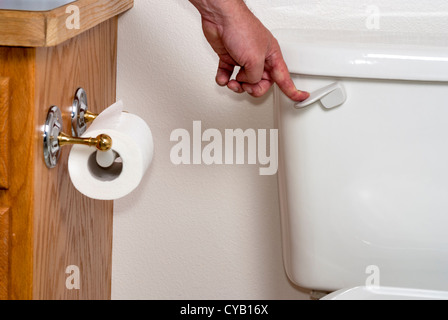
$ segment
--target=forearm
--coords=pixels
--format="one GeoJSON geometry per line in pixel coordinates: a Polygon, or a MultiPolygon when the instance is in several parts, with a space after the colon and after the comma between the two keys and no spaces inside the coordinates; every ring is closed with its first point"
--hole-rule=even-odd
{"type": "Polygon", "coordinates": [[[209,20],[211,22],[218,24],[223,24],[228,21],[238,13],[244,13],[249,11],[243,0],[189,0],[197,9],[200,13],[203,19],[209,20]]]}

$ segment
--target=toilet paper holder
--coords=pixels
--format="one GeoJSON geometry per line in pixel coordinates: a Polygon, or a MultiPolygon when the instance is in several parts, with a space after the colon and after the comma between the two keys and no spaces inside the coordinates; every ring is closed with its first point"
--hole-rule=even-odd
{"type": "Polygon", "coordinates": [[[76,137],[80,137],[85,132],[87,128],[87,124],[95,119],[98,115],[90,112],[88,109],[87,95],[84,89],[80,87],[76,90],[71,110],[72,136],[76,137]]]}
{"type": "MultiPolygon", "coordinates": [[[[74,132],[73,125],[72,126],[72,132],[73,136],[70,136],[63,132],[62,114],[60,110],[57,106],[53,106],[48,110],[46,121],[43,130],[43,150],[45,162],[48,168],[54,168],[57,164],[60,154],[61,147],[65,145],[79,144],[89,146],[94,146],[100,151],[109,151],[112,147],[112,140],[110,136],[103,134],[98,135],[96,138],[80,138],[81,132],[83,129],[85,132],[85,128],[81,128],[81,131],[74,132]]],[[[86,121],[85,112],[81,123],[86,121]]],[[[72,115],[72,122],[73,120],[73,113],[72,115]]],[[[77,117],[78,119],[82,117],[77,117]]]]}

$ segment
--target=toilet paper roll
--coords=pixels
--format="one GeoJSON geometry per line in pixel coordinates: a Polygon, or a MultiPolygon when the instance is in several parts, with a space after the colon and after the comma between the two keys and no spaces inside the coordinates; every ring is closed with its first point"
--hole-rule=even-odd
{"type": "Polygon", "coordinates": [[[123,103],[119,101],[100,113],[83,135],[83,137],[96,137],[100,134],[108,134],[112,139],[112,149],[116,157],[111,166],[105,168],[97,163],[97,149],[80,145],[74,145],[71,150],[68,161],[68,169],[71,180],[76,189],[89,198],[104,200],[114,200],[125,196],[132,192],[140,183],[152,160],[154,149],[152,134],[150,129],[144,120],[134,114],[123,112],[123,103]]]}

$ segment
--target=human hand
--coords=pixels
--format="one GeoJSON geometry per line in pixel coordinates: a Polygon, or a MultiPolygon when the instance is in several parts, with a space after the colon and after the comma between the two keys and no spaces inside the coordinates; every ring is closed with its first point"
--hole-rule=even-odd
{"type": "Polygon", "coordinates": [[[225,86],[238,93],[246,92],[255,97],[259,97],[265,94],[275,82],[290,99],[297,101],[303,101],[309,97],[309,93],[297,90],[291,78],[287,67],[284,61],[279,44],[268,29],[255,17],[242,1],[224,1],[224,4],[218,9],[201,12],[203,29],[206,39],[219,57],[219,62],[216,81],[220,86],[225,86]],[[237,66],[241,67],[235,79],[230,79],[237,66]],[[224,5],[230,2],[230,6],[224,5]]]}

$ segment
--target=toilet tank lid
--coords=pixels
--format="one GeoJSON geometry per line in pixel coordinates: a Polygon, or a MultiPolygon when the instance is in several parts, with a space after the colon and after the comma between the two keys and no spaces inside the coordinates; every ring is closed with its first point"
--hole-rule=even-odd
{"type": "Polygon", "coordinates": [[[448,81],[448,36],[435,34],[418,36],[414,34],[378,32],[369,32],[287,29],[278,29],[271,31],[279,42],[286,63],[290,72],[295,74],[339,77],[431,81],[448,81]]]}

